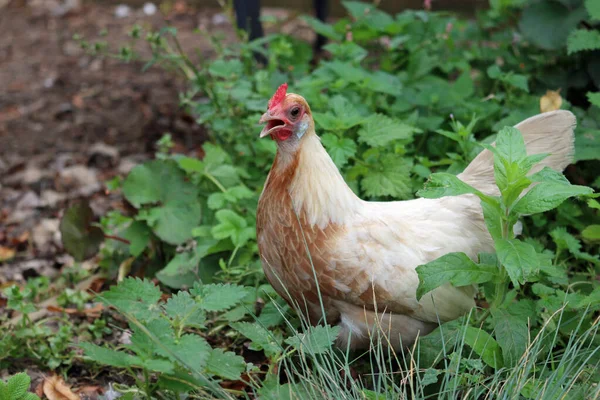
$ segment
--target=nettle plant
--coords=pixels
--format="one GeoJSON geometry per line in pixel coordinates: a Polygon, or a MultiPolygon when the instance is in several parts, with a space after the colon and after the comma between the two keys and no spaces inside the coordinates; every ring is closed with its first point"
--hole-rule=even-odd
{"type": "Polygon", "coordinates": [[[26,373],[18,373],[8,379],[6,382],[0,381],[0,400],[39,400],[38,396],[28,391],[30,385],[31,379],[26,373]]]}
{"type": "MultiPolygon", "coordinates": [[[[272,300],[276,295],[271,286],[265,285],[257,289],[230,284],[196,284],[188,291],[180,291],[163,302],[161,290],[148,280],[128,278],[99,296],[101,301],[108,306],[115,308],[127,318],[131,332],[130,343],[113,349],[91,343],[79,343],[79,347],[83,349],[86,359],[104,365],[123,369],[136,379],[136,387],[115,386],[119,392],[144,395],[150,398],[166,396],[170,393],[186,394],[191,392],[221,397],[231,396],[218,385],[223,381],[241,381],[247,386],[263,394],[269,393],[270,388],[262,388],[261,382],[265,373],[233,352],[209,345],[218,336],[226,332],[231,341],[241,343],[249,341],[248,348],[255,351],[263,351],[270,362],[270,370],[274,369],[278,362],[285,354],[308,348],[313,353],[321,353],[331,349],[331,345],[336,336],[335,330],[330,331],[323,327],[308,328],[302,335],[292,329],[286,340],[280,326],[286,317],[287,307],[278,299],[266,302],[257,317],[254,312],[258,296],[272,300]],[[250,316],[254,317],[254,322],[242,321],[250,316]]],[[[272,371],[267,371],[269,378],[273,382],[272,371]]]]}
{"type": "MultiPolygon", "coordinates": [[[[464,253],[450,253],[417,268],[419,277],[418,298],[422,297],[435,288],[448,282],[456,286],[478,284],[489,307],[477,316],[476,323],[492,329],[494,338],[478,327],[469,327],[465,341],[490,366],[496,369],[518,365],[542,325],[551,331],[557,331],[567,336],[580,324],[587,328],[595,323],[593,310],[600,309],[600,289],[590,282],[585,289],[575,292],[556,289],[550,285],[568,284],[566,271],[553,260],[553,254],[531,239],[515,237],[515,225],[523,216],[546,212],[557,207],[570,197],[592,195],[593,189],[583,186],[573,185],[560,173],[546,167],[530,175],[531,168],[548,155],[544,154],[527,155],[522,136],[517,129],[506,127],[499,132],[494,146],[484,145],[494,156],[494,173],[500,196],[487,196],[449,173],[434,173],[418,195],[427,198],[472,194],[480,198],[486,225],[495,245],[496,254],[480,254],[478,262],[471,261],[464,253]],[[553,316],[564,308],[565,318],[557,324],[553,316]]],[[[436,333],[422,339],[427,343],[437,339],[436,333]]],[[[456,337],[447,334],[446,340],[455,341],[456,337]]],[[[456,328],[457,322],[445,324],[456,328]]]]}

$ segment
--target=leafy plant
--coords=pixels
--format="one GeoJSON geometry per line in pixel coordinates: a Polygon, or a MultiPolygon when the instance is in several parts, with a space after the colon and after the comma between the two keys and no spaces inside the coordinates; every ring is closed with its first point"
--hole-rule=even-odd
{"type": "Polygon", "coordinates": [[[39,400],[38,396],[27,391],[29,389],[31,378],[25,373],[18,373],[9,378],[6,382],[0,381],[0,400],[39,400]]]}
{"type": "MultiPolygon", "coordinates": [[[[569,184],[562,174],[546,167],[534,174],[529,173],[536,163],[542,160],[546,155],[528,155],[520,132],[515,128],[506,127],[498,133],[495,146],[485,146],[494,156],[494,168],[496,183],[501,192],[499,196],[486,195],[455,177],[446,173],[434,173],[425,188],[417,193],[423,197],[430,198],[468,194],[474,194],[480,198],[486,225],[494,242],[496,254],[480,254],[478,263],[473,262],[463,253],[451,253],[417,268],[419,276],[418,299],[447,281],[456,286],[483,285],[486,300],[491,305],[479,322],[491,315],[490,324],[495,328],[495,340],[478,328],[467,327],[472,332],[465,336],[473,350],[491,367],[498,369],[506,363],[512,366],[516,365],[527,347],[529,316],[520,312],[511,312],[515,298],[526,284],[535,282],[534,287],[545,277],[556,276],[557,271],[543,250],[536,250],[533,244],[515,237],[514,226],[522,216],[545,212],[557,207],[569,197],[589,195],[594,192],[591,188],[569,184]],[[474,343],[472,337],[483,338],[485,346],[474,343]],[[507,298],[510,283],[513,288],[511,295],[507,298]]],[[[585,311],[585,305],[578,309],[579,302],[568,305],[570,309],[585,311]]]]}

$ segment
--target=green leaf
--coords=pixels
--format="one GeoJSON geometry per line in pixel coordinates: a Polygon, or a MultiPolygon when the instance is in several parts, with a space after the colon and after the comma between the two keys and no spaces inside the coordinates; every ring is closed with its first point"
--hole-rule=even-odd
{"type": "Polygon", "coordinates": [[[341,95],[337,95],[330,100],[329,105],[330,112],[324,113],[313,113],[313,116],[317,124],[322,128],[326,130],[337,131],[344,131],[349,129],[364,122],[367,118],[360,114],[354,105],[347,99],[341,95]]]}
{"type": "Polygon", "coordinates": [[[297,333],[293,336],[287,339],[286,342],[297,349],[308,353],[309,354],[321,354],[326,352],[331,349],[332,344],[334,343],[340,331],[340,327],[323,326],[319,325],[320,326],[310,326],[306,332],[301,333],[297,333]]]}
{"type": "Polygon", "coordinates": [[[575,161],[590,160],[594,160],[599,159],[600,149],[600,129],[577,129],[575,136],[575,161]]]}
{"type": "Polygon", "coordinates": [[[437,382],[438,380],[438,376],[443,372],[440,370],[432,368],[425,369],[425,373],[423,377],[420,382],[421,385],[426,386],[437,382]]]}
{"type": "Polygon", "coordinates": [[[357,1],[342,1],[342,5],[345,7],[348,12],[354,19],[359,20],[367,15],[376,8],[373,4],[357,1]]]}
{"type": "Polygon", "coordinates": [[[215,210],[222,209],[225,204],[226,199],[224,194],[220,192],[215,192],[211,194],[210,194],[207,200],[207,204],[210,209],[215,210]]]}
{"type": "Polygon", "coordinates": [[[115,286],[112,286],[108,291],[104,292],[100,295],[103,302],[115,307],[121,311],[130,314],[136,318],[143,321],[157,317],[158,306],[157,303],[161,297],[161,290],[151,282],[146,279],[142,280],[135,278],[127,278],[115,286]]]}
{"type": "Polygon", "coordinates": [[[254,227],[248,227],[248,224],[246,220],[232,210],[224,209],[216,212],[215,216],[220,223],[214,226],[211,231],[212,234],[215,239],[223,239],[230,238],[235,246],[239,246],[240,247],[246,244],[248,240],[254,237],[255,233],[254,227]]]}
{"type": "Polygon", "coordinates": [[[507,367],[513,367],[517,366],[522,355],[524,354],[527,347],[529,330],[526,321],[520,318],[514,316],[504,310],[493,308],[491,310],[493,321],[495,338],[502,349],[503,359],[507,367]]]}
{"type": "Polygon", "coordinates": [[[419,129],[395,120],[382,114],[376,114],[363,123],[362,128],[358,131],[359,141],[365,143],[371,147],[382,147],[388,145],[390,142],[398,140],[411,140],[413,133],[422,132],[419,129]]]}
{"type": "Polygon", "coordinates": [[[587,97],[590,103],[595,106],[600,108],[600,92],[588,92],[587,95],[587,97]]]}
{"type": "Polygon", "coordinates": [[[84,351],[84,355],[99,364],[123,368],[127,368],[135,366],[140,367],[143,363],[139,357],[128,354],[122,351],[116,351],[105,347],[101,347],[91,343],[84,343],[86,342],[78,344],[84,351]]]}
{"type": "Polygon", "coordinates": [[[600,21],[600,3],[596,0],[585,0],[585,2],[584,2],[586,10],[588,14],[592,20],[600,21]]]}
{"type": "Polygon", "coordinates": [[[596,224],[592,225],[590,225],[585,228],[581,233],[582,237],[587,240],[590,241],[599,241],[600,239],[600,225],[596,224]]]}
{"type": "Polygon", "coordinates": [[[220,77],[228,79],[232,79],[243,74],[243,66],[242,62],[238,59],[232,59],[226,60],[220,59],[212,62],[209,66],[209,73],[216,77],[220,77]]]}
{"type": "Polygon", "coordinates": [[[420,368],[434,367],[440,359],[449,354],[453,351],[459,337],[464,329],[464,318],[460,318],[443,324],[427,335],[419,338],[417,344],[418,356],[420,368]]]}
{"type": "Polygon", "coordinates": [[[567,185],[562,182],[543,182],[536,185],[519,200],[514,206],[512,211],[523,214],[532,214],[544,212],[556,208],[569,197],[584,195],[588,195],[593,193],[593,189],[583,186],[571,185],[567,185]]]}
{"type": "Polygon", "coordinates": [[[567,44],[568,54],[570,55],[577,52],[586,51],[590,51],[600,49],[600,32],[595,30],[579,29],[571,32],[568,37],[567,44]]]}
{"type": "Polygon", "coordinates": [[[498,269],[495,265],[475,264],[465,253],[449,253],[435,260],[416,268],[419,278],[419,285],[416,292],[418,301],[425,294],[446,283],[450,283],[455,286],[464,286],[487,282],[494,279],[498,274],[498,269]]]}
{"type": "Polygon", "coordinates": [[[508,163],[516,163],[523,160],[527,157],[526,147],[521,133],[517,128],[511,127],[505,127],[498,132],[495,144],[496,154],[508,163]]]}
{"type": "Polygon", "coordinates": [[[524,279],[539,267],[539,259],[533,246],[517,239],[505,240],[507,239],[500,239],[495,242],[496,249],[498,258],[508,273],[515,287],[524,282],[524,279]]]}
{"type": "Polygon", "coordinates": [[[600,256],[596,255],[592,255],[586,252],[581,251],[582,244],[579,240],[572,235],[568,233],[564,227],[557,227],[549,233],[559,250],[567,250],[577,258],[579,259],[588,261],[593,263],[600,264],[600,256]]]}
{"type": "MultiPolygon", "coordinates": [[[[204,386],[203,382],[191,375],[189,372],[182,368],[179,368],[174,370],[172,374],[159,374],[157,382],[160,388],[170,390],[174,392],[187,393],[197,388],[204,386]]],[[[122,397],[118,399],[122,400],[122,397]]]]}
{"type": "Polygon", "coordinates": [[[104,241],[104,234],[100,228],[92,225],[94,221],[94,215],[92,210],[87,202],[79,201],[66,210],[61,220],[59,228],[63,245],[66,251],[78,261],[82,261],[95,255],[98,251],[102,242],[104,241]]]}
{"type": "Polygon", "coordinates": [[[177,159],[177,164],[178,162],[179,167],[188,173],[196,172],[201,173],[204,171],[204,163],[196,158],[188,157],[182,157],[177,159]]]}
{"type": "Polygon", "coordinates": [[[475,327],[467,326],[464,332],[464,340],[482,359],[488,365],[496,369],[502,368],[504,364],[501,349],[498,343],[493,337],[483,330],[475,327]]]}
{"type": "Polygon", "coordinates": [[[431,199],[439,198],[447,196],[454,196],[466,194],[475,194],[479,196],[484,196],[481,192],[461,180],[456,176],[449,173],[432,173],[425,185],[425,187],[417,192],[418,196],[431,199]]]}
{"type": "Polygon", "coordinates": [[[211,348],[204,338],[198,335],[185,334],[174,344],[168,344],[167,347],[178,357],[176,358],[171,355],[168,357],[173,361],[182,362],[186,368],[199,373],[207,364],[211,352],[211,348]]]}
{"type": "Polygon", "coordinates": [[[600,287],[596,287],[591,293],[580,301],[577,303],[576,307],[580,309],[584,309],[590,306],[590,310],[596,310],[600,309],[600,287]]]}
{"type": "Polygon", "coordinates": [[[384,93],[389,94],[396,96],[400,95],[403,87],[402,83],[398,77],[394,75],[387,73],[383,71],[376,71],[372,72],[363,84],[370,90],[374,92],[384,93]]]}
{"type": "Polygon", "coordinates": [[[166,315],[170,318],[176,320],[180,326],[187,326],[201,328],[205,320],[205,315],[198,304],[195,301],[188,292],[180,291],[172,296],[167,302],[164,307],[166,315]]]}
{"type": "Polygon", "coordinates": [[[519,28],[525,38],[541,48],[547,50],[556,50],[565,46],[569,34],[585,16],[586,13],[583,7],[571,11],[564,5],[555,1],[543,1],[541,2],[532,4],[523,11],[519,24],[519,28]]]}
{"type": "Polygon", "coordinates": [[[335,74],[344,81],[348,82],[357,83],[362,82],[367,79],[369,73],[365,69],[355,66],[349,62],[344,62],[336,60],[323,63],[328,68],[335,74]]]}
{"type": "Polygon", "coordinates": [[[321,139],[330,156],[338,168],[342,168],[347,163],[349,158],[354,156],[356,152],[356,144],[352,139],[346,138],[338,138],[335,134],[327,133],[321,136],[321,139]]]}
{"type": "Polygon", "coordinates": [[[486,202],[481,202],[485,223],[488,230],[494,241],[502,238],[503,218],[499,202],[494,199],[493,202],[488,203],[486,202]]]}
{"type": "Polygon", "coordinates": [[[282,384],[279,383],[279,378],[278,374],[269,373],[264,381],[258,391],[259,399],[262,400],[297,400],[312,399],[313,391],[306,386],[299,383],[293,385],[288,383],[282,384]]]}
{"type": "Polygon", "coordinates": [[[244,287],[232,284],[209,284],[201,285],[197,282],[191,292],[192,295],[201,297],[200,304],[203,309],[207,311],[224,311],[233,307],[241,302],[243,298],[249,294],[249,290],[244,287]]]}
{"type": "Polygon", "coordinates": [[[258,318],[258,322],[264,327],[269,328],[276,326],[284,322],[284,317],[286,313],[289,309],[289,305],[285,305],[277,307],[275,301],[271,301],[266,304],[262,309],[258,318]]]}
{"type": "Polygon", "coordinates": [[[324,23],[316,18],[305,15],[301,17],[316,33],[326,37],[334,41],[340,41],[343,36],[341,33],[336,32],[333,26],[328,24],[324,23]]]}
{"type": "Polygon", "coordinates": [[[275,337],[273,332],[268,331],[257,323],[241,322],[231,323],[230,326],[242,334],[242,335],[251,340],[250,349],[259,351],[260,350],[264,350],[268,358],[279,354],[282,350],[279,338],[275,337]]]}
{"type": "Polygon", "coordinates": [[[392,154],[384,154],[381,158],[379,164],[368,171],[368,173],[361,181],[361,186],[367,196],[377,197],[380,196],[392,196],[396,198],[403,199],[412,197],[412,187],[410,177],[410,171],[412,164],[409,159],[399,157],[392,154]]]}
{"type": "Polygon", "coordinates": [[[25,372],[14,374],[6,383],[6,387],[5,387],[10,399],[19,399],[24,396],[29,388],[31,380],[29,376],[25,372]]]}
{"type": "Polygon", "coordinates": [[[329,43],[322,48],[331,53],[334,57],[336,59],[358,62],[362,61],[368,54],[367,50],[360,46],[354,42],[345,42],[341,43],[329,43]]]}
{"type": "Polygon", "coordinates": [[[169,244],[179,244],[191,238],[191,230],[200,223],[201,213],[201,207],[198,199],[196,185],[186,180],[185,175],[172,161],[155,160],[135,167],[128,176],[123,185],[123,192],[128,201],[138,208],[144,205],[153,205],[150,209],[140,211],[138,219],[146,220],[158,237],[169,244]]]}
{"type": "Polygon", "coordinates": [[[150,239],[151,232],[147,224],[140,221],[133,221],[129,226],[123,233],[123,237],[130,241],[129,250],[131,255],[135,257],[139,256],[146,248],[150,239]]]}
{"type": "Polygon", "coordinates": [[[526,76],[520,74],[516,74],[512,72],[502,72],[498,66],[494,64],[487,69],[487,73],[490,78],[499,80],[509,85],[523,90],[529,92],[528,82],[526,76]]]}
{"type": "Polygon", "coordinates": [[[147,359],[156,358],[155,355],[168,356],[165,351],[164,347],[175,344],[175,336],[173,328],[170,321],[163,317],[159,310],[158,314],[161,318],[155,318],[149,321],[140,321],[142,324],[131,324],[132,333],[130,338],[131,344],[126,346],[137,354],[142,360],[146,361],[147,359]]]}
{"type": "Polygon", "coordinates": [[[548,167],[544,167],[543,169],[534,174],[529,177],[532,182],[552,182],[565,184],[570,186],[570,182],[565,178],[563,174],[548,167]]]}
{"type": "Polygon", "coordinates": [[[232,380],[236,380],[240,379],[241,373],[246,370],[246,363],[242,357],[232,352],[226,352],[222,349],[216,348],[211,350],[206,366],[206,370],[209,374],[218,376],[225,379],[232,380]]]}
{"type": "Polygon", "coordinates": [[[157,273],[156,276],[162,283],[170,287],[175,288],[189,287],[189,285],[197,279],[197,272],[200,260],[200,258],[193,252],[188,251],[188,252],[177,253],[162,270],[157,273]]]}

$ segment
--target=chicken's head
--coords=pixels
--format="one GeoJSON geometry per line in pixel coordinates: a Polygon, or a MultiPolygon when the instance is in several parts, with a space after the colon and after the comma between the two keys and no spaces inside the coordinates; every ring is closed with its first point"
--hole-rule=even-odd
{"type": "Polygon", "coordinates": [[[309,106],[303,97],[292,93],[287,94],[287,83],[283,83],[277,90],[269,102],[267,111],[260,119],[259,123],[267,123],[260,134],[261,138],[269,135],[280,144],[285,143],[285,147],[296,146],[307,132],[311,130],[314,131],[314,124],[309,106]]]}

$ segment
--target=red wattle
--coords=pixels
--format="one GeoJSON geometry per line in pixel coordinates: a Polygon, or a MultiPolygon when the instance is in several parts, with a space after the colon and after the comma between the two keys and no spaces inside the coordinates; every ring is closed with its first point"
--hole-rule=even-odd
{"type": "Polygon", "coordinates": [[[292,134],[292,130],[282,129],[274,133],[274,136],[280,141],[284,141],[288,139],[292,134]]]}

